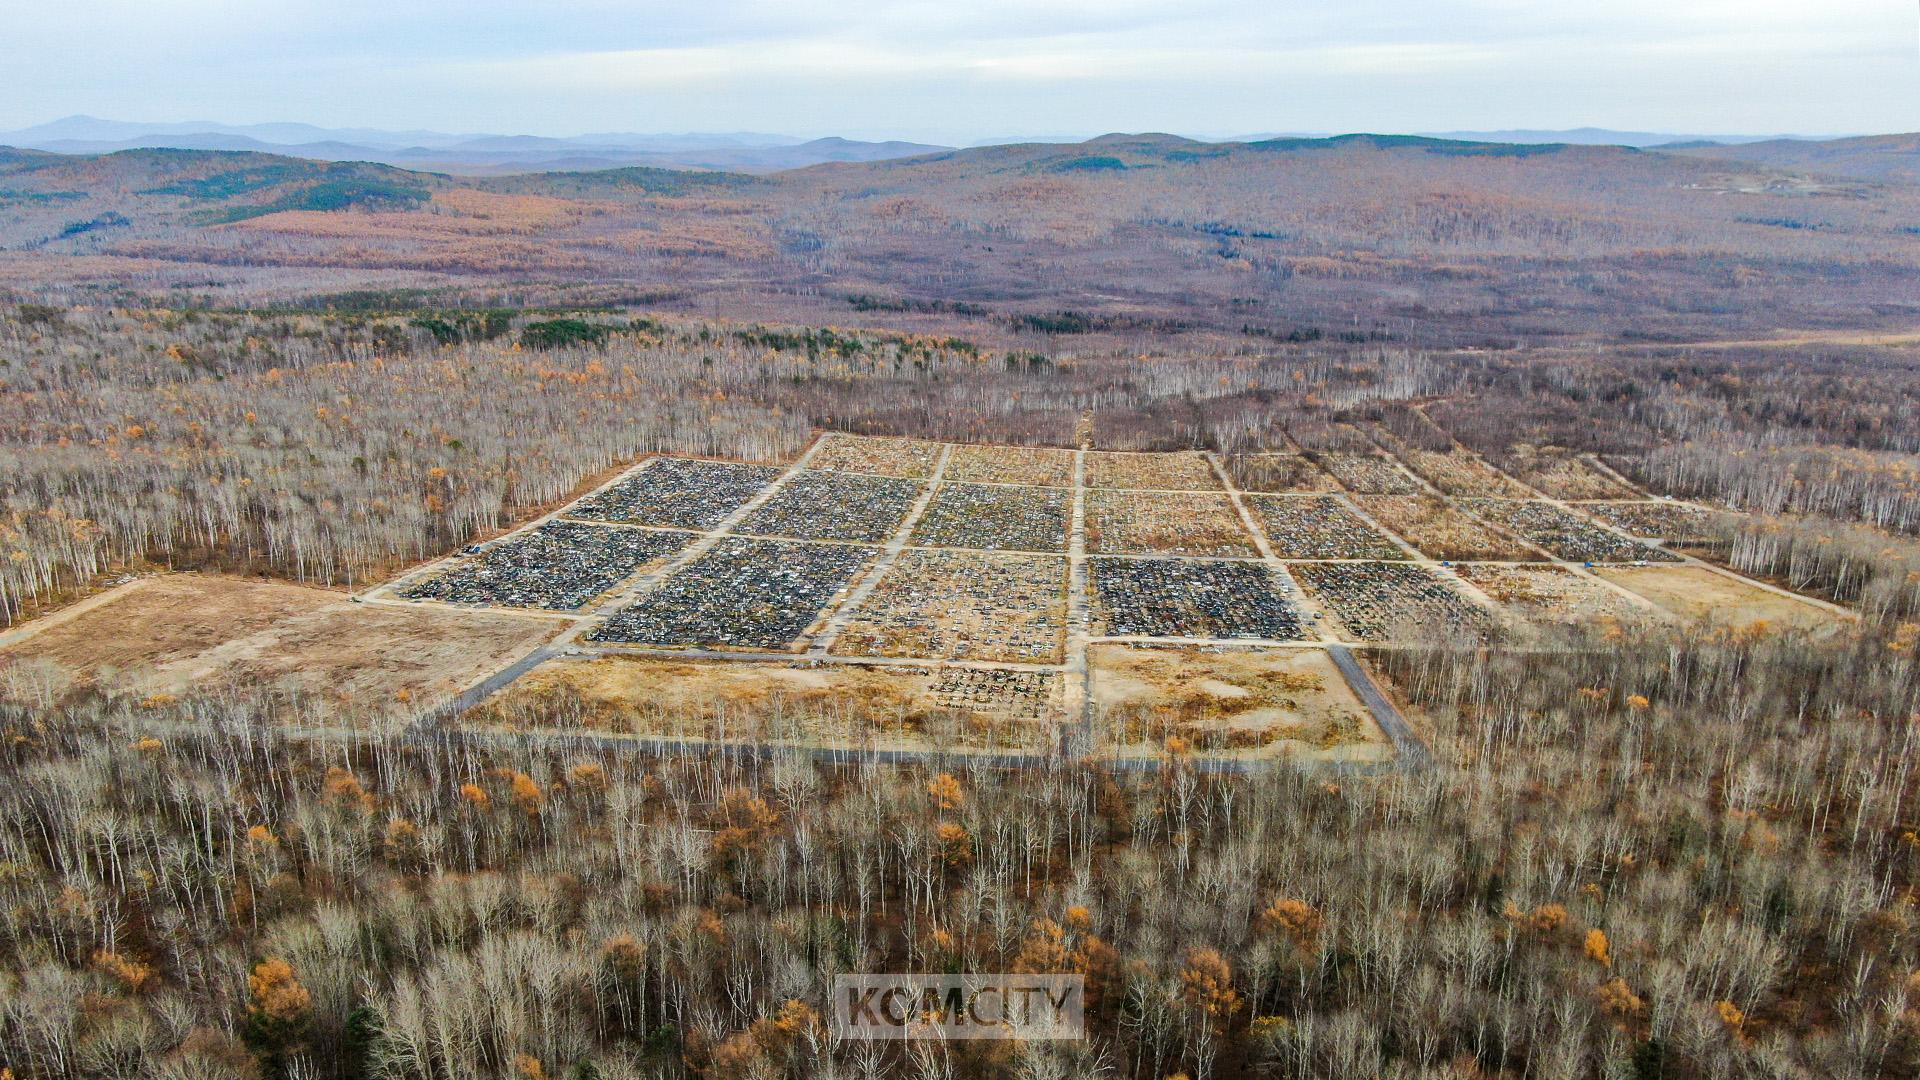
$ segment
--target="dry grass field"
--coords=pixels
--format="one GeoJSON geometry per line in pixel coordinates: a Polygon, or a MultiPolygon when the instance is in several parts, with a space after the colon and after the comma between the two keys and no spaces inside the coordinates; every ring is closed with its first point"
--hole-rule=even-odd
{"type": "Polygon", "coordinates": [[[467,719],[472,724],[523,729],[530,723],[602,734],[717,743],[755,743],[849,749],[929,750],[939,748],[1022,750],[1045,746],[1051,734],[1045,721],[1057,718],[1058,676],[1046,676],[1025,689],[1023,707],[1008,701],[972,707],[949,705],[955,695],[943,692],[946,671],[938,667],[689,660],[609,655],[587,660],[555,660],[535,669],[467,719]]]}
{"type": "Polygon", "coordinates": [[[1846,621],[1846,617],[1805,601],[1694,565],[1678,566],[1600,567],[1594,573],[1646,598],[1685,621],[1702,622],[1720,629],[1746,633],[1786,630],[1816,633],[1832,631],[1846,621]]]}
{"type": "Polygon", "coordinates": [[[1190,649],[1104,644],[1090,650],[1091,686],[1098,724],[1117,755],[1200,752],[1233,758],[1289,756],[1338,761],[1380,761],[1391,757],[1390,745],[1324,652],[1317,649],[1190,649]]]}
{"type": "Polygon", "coordinates": [[[313,703],[343,706],[342,712],[399,715],[433,704],[528,653],[557,634],[562,626],[555,620],[493,612],[475,613],[351,603],[341,592],[196,574],[176,574],[134,581],[99,603],[28,626],[19,637],[0,647],[0,675],[47,677],[50,668],[79,683],[129,695],[176,695],[239,686],[263,688],[313,703]]]}

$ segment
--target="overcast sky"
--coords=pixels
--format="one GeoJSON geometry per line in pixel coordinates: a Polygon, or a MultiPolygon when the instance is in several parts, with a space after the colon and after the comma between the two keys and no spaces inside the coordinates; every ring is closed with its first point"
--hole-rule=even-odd
{"type": "Polygon", "coordinates": [[[1694,133],[1864,133],[1920,130],[1920,53],[1913,0],[776,0],[0,0],[0,129],[23,127],[77,112],[125,120],[301,121],[329,125],[566,135],[598,131],[752,131],[960,142],[1002,136],[1161,130],[1208,137],[1250,133],[1600,127],[1694,133]]]}

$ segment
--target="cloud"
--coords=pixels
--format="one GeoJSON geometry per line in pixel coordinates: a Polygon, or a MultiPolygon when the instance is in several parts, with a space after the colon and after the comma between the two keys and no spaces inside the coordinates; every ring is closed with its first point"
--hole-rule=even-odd
{"type": "Polygon", "coordinates": [[[102,0],[82,5],[21,5],[0,48],[10,84],[0,123],[28,124],[73,111],[153,119],[201,116],[563,133],[585,130],[785,127],[797,134],[891,134],[956,140],[1007,133],[1162,128],[1194,132],[1604,125],[1691,131],[1858,131],[1920,128],[1920,64],[1914,56],[1914,11],[1875,0],[1748,0],[1630,0],[1554,6],[1531,0],[1351,0],[1338,6],[1289,0],[984,0],[963,4],[925,0],[716,0],[695,4],[654,0],[413,0],[102,0]]]}

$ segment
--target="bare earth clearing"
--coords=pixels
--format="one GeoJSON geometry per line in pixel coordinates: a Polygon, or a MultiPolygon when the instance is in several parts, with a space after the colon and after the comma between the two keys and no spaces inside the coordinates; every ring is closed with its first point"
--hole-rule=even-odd
{"type": "Polygon", "coordinates": [[[557,632],[555,621],[505,613],[412,609],[354,604],[342,593],[293,585],[189,574],[175,574],[135,581],[73,617],[29,625],[21,637],[0,649],[0,675],[48,670],[114,692],[173,695],[234,685],[263,686],[347,708],[340,712],[400,715],[445,699],[542,644],[557,632]]]}

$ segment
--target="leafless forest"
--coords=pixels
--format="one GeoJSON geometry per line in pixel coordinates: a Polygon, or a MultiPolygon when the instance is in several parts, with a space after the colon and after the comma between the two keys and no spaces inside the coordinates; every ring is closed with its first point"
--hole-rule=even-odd
{"type": "Polygon", "coordinates": [[[1175,740],[1149,770],[1072,762],[1000,771],[958,754],[911,766],[442,732],[321,732],[242,687],[183,697],[122,695],[0,666],[0,1080],[744,1077],[1472,1078],[1901,1077],[1920,1074],[1920,790],[1920,346],[1913,340],[1920,195],[1873,170],[1845,179],[1680,154],[1363,139],[1226,148],[1141,137],[1079,147],[1007,148],[754,178],[644,171],[471,180],[244,155],[159,151],[91,158],[0,152],[0,632],[154,567],[218,571],[345,589],[380,580],[548,511],[651,452],[785,463],[822,430],[1071,448],[1089,414],[1099,449],[1212,450],[1248,490],[1282,490],[1301,459],[1418,524],[1423,483],[1454,497],[1596,499],[1636,487],[1715,508],[1682,551],[1858,612],[1834,635],[1591,624],[1527,646],[1430,638],[1370,654],[1434,752],[1427,768],[1209,771],[1175,740]],[[824,978],[852,970],[1081,972],[1090,980],[1090,1039],[1073,1044],[836,1044],[822,1022],[824,978]]]}
{"type": "Polygon", "coordinates": [[[311,741],[261,723],[245,696],[149,702],[18,685],[3,714],[0,1059],[15,1077],[1218,1076],[1903,1076],[1920,1067],[1920,936],[1913,813],[1920,563],[1913,354],[1898,348],[1742,349],[1490,353],[1312,345],[1226,356],[1046,356],[939,337],[604,316],[256,314],[13,307],[4,310],[4,597],[14,619],[125,569],[158,562],[343,584],[452,548],[555,501],[612,465],[657,448],[762,461],[789,457],[817,427],[1065,446],[1088,409],[1103,447],[1220,449],[1239,468],[1258,450],[1475,452],[1522,475],[1542,445],[1589,454],[1655,489],[1749,511],[1699,551],[1863,611],[1859,631],[1826,643],[1746,634],[1628,639],[1595,631],[1548,653],[1428,645],[1389,653],[1383,673],[1432,724],[1435,768],[1371,776],[1300,770],[1213,777],[1172,755],[1156,773],[815,764],[803,758],[647,757],[600,747],[440,740],[311,741]],[[1093,980],[1093,1036],[1086,1044],[887,1049],[832,1043],[818,1016],[821,977],[836,970],[1078,970],[1093,980]]]}

